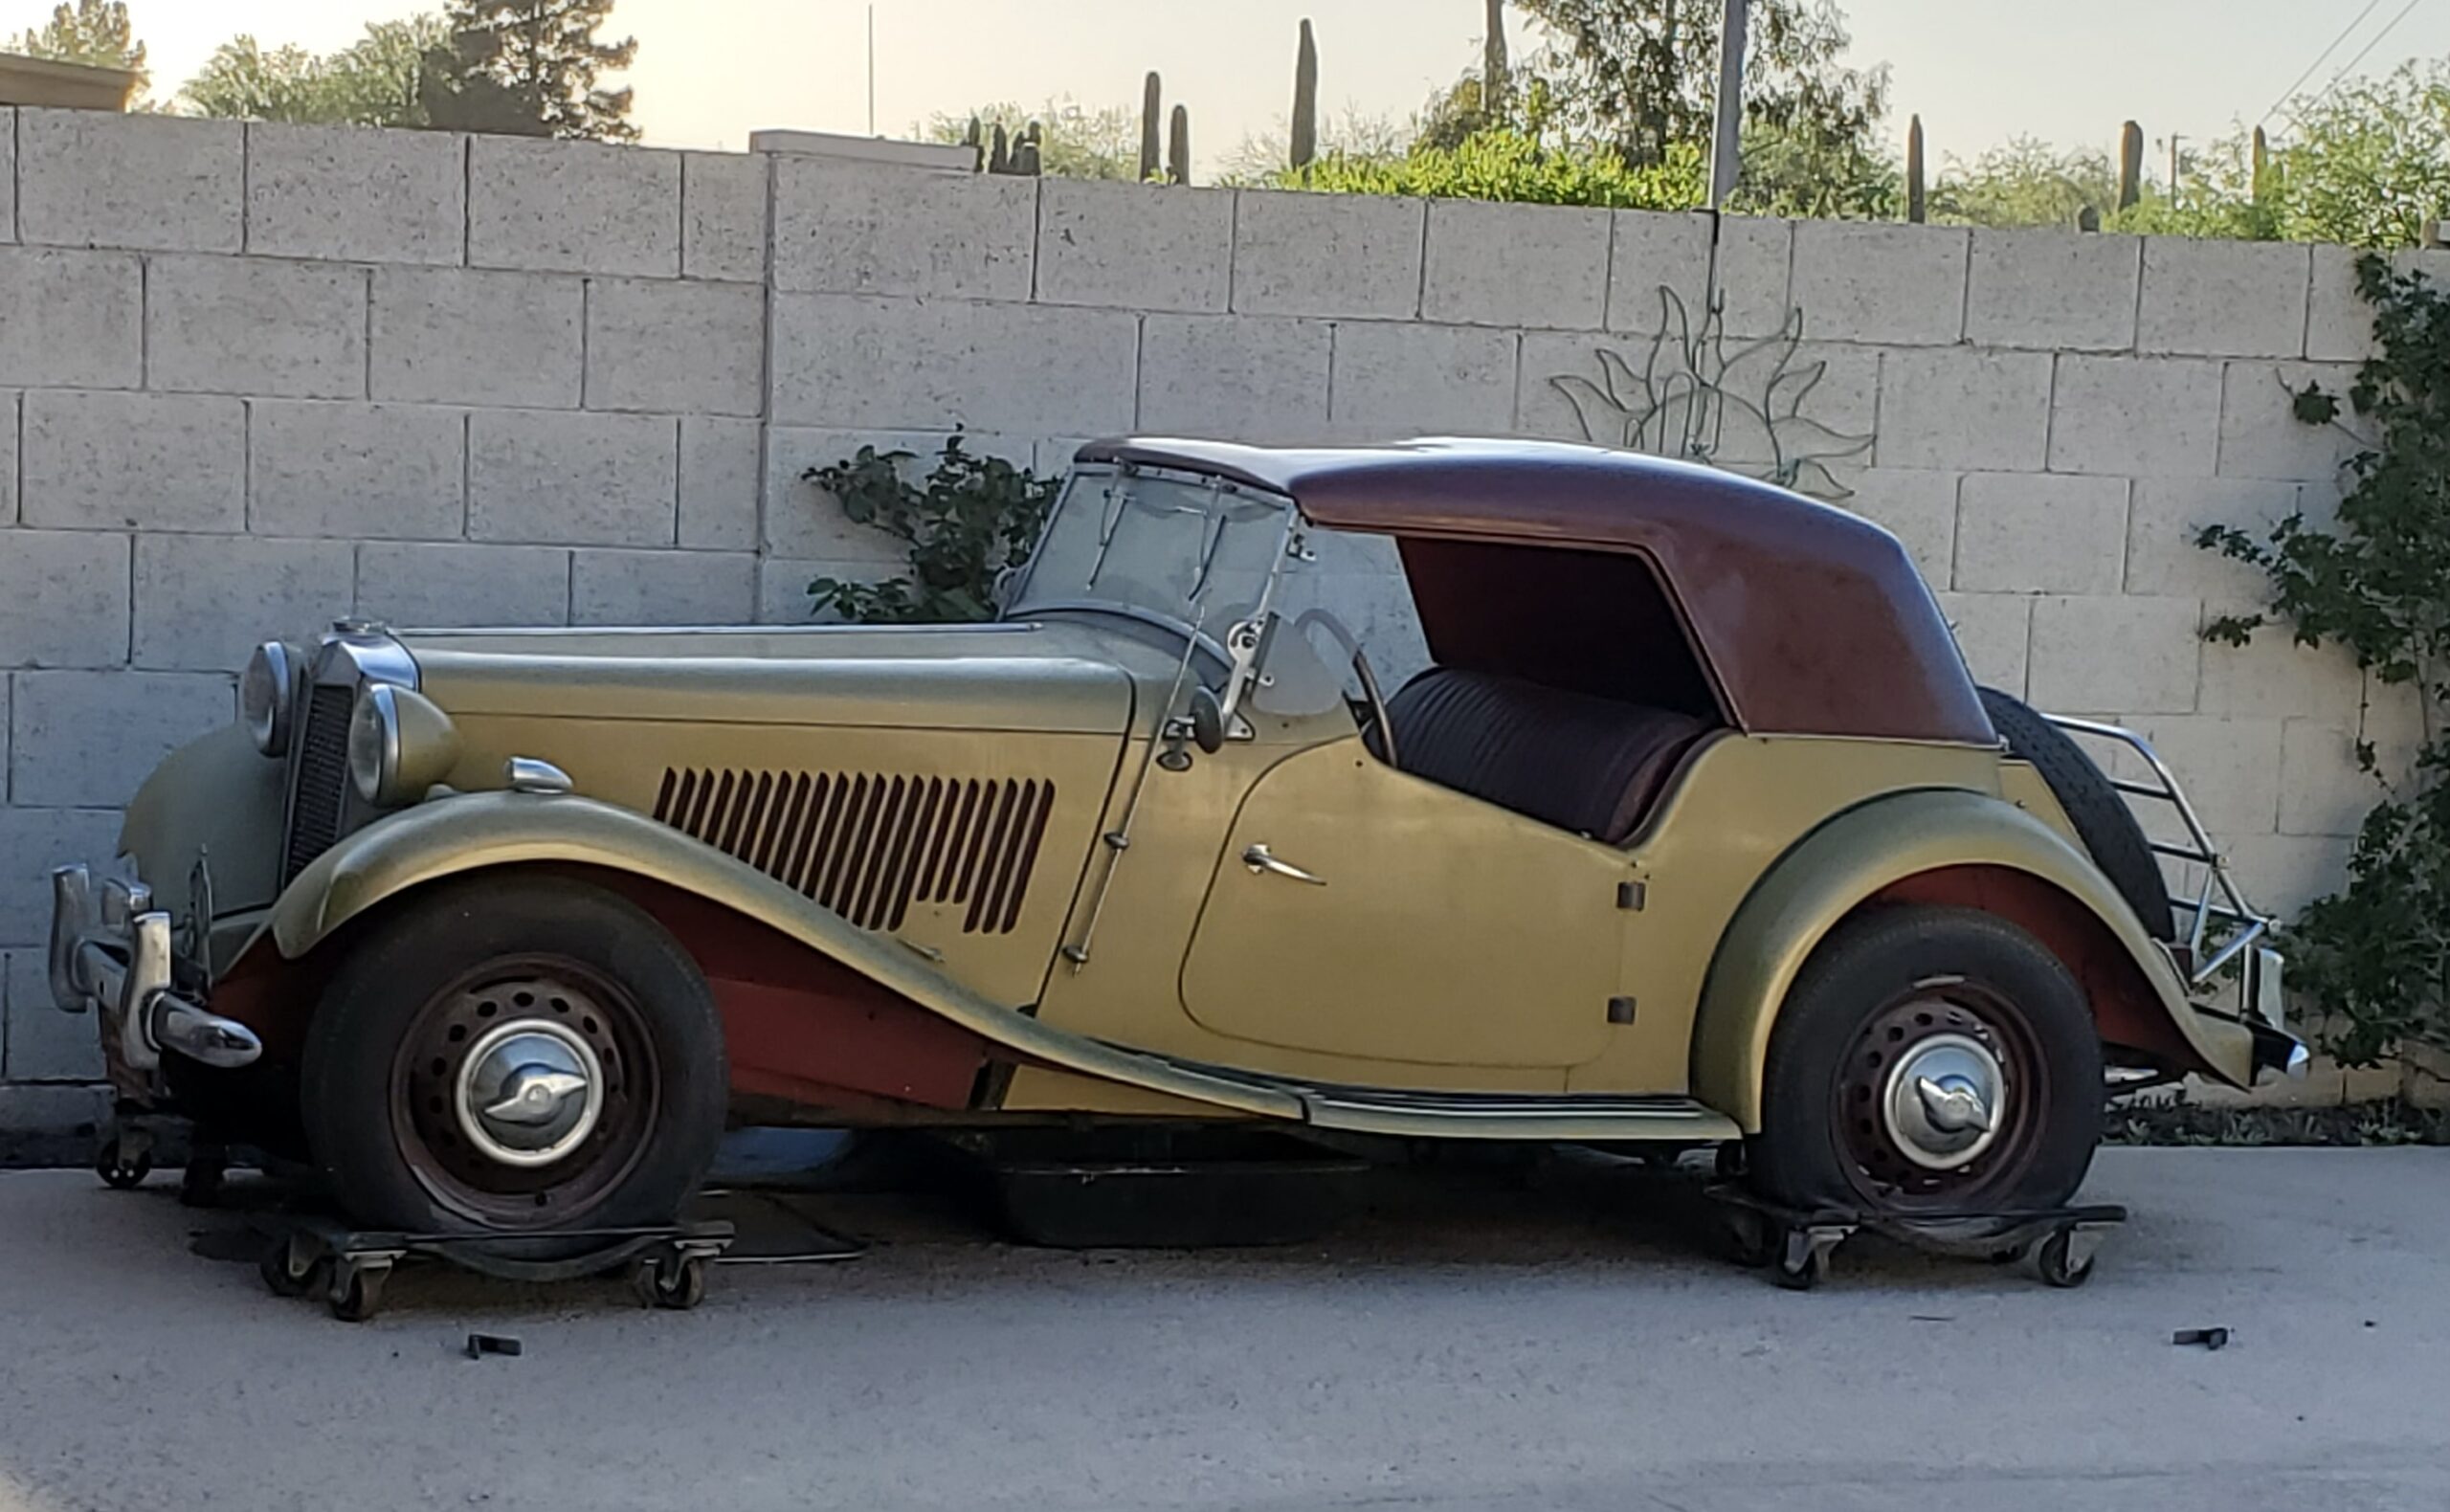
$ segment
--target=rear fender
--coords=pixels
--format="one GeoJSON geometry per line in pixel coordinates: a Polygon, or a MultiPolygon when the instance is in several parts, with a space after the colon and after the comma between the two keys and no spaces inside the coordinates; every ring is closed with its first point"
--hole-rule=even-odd
{"type": "Polygon", "coordinates": [[[1761,1088],[1768,1045],[1778,1011],[1814,948],[1851,912],[1881,901],[1945,901],[1989,909],[2014,919],[2054,949],[2085,985],[2105,1032],[2164,1051],[2182,1070],[2200,1070],[2240,1086],[2252,1077],[2252,1035],[2244,1026],[2195,1011],[2177,969],[2088,857],[2040,819],[1989,795],[1962,790],[1923,790],[1882,797],[1854,809],[1821,826],[1774,864],[1740,907],[1715,952],[1698,1014],[1691,1068],[1694,1094],[1753,1133],[1761,1126],[1761,1088]]]}
{"type": "Polygon", "coordinates": [[[1032,1060],[1247,1115],[1299,1119],[1303,1109],[1294,1096],[1202,1075],[1041,1024],[1019,1007],[992,1002],[939,969],[917,950],[889,936],[865,931],[779,881],[682,833],[628,810],[574,795],[483,792],[430,800],[353,833],[319,857],[283,890],[248,954],[270,946],[289,962],[304,958],[345,927],[413,890],[448,878],[537,864],[587,868],[686,895],[774,930],[891,994],[1000,1048],[1006,1057],[1032,1060]]]}

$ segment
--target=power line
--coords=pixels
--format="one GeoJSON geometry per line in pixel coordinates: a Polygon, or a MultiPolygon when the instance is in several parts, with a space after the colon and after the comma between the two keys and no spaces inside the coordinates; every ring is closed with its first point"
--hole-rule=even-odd
{"type": "MultiPolygon", "coordinates": [[[[2309,109],[2327,100],[2371,53],[2416,9],[2422,4],[2424,0],[2408,0],[2407,5],[2334,75],[2325,89],[2306,104],[2305,109],[2309,109]]],[[[2301,111],[2292,113],[2293,116],[2303,116],[2301,111]]]]}
{"type": "Polygon", "coordinates": [[[2378,8],[2382,0],[2369,0],[2364,8],[2344,27],[2260,118],[2256,126],[2261,126],[2285,104],[2344,41],[2378,8]]]}

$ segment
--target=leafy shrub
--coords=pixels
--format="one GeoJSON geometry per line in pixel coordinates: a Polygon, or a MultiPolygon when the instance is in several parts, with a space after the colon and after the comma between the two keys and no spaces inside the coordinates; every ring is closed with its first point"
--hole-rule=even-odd
{"type": "Polygon", "coordinates": [[[1697,147],[1676,144],[1659,162],[1634,167],[1607,147],[1574,148],[1545,145],[1530,136],[1511,130],[1481,130],[1450,147],[1423,145],[1398,157],[1368,157],[1332,153],[1300,168],[1269,175],[1270,187],[1323,191],[1661,210],[1688,210],[1704,201],[1707,169],[1697,147]]]}
{"type": "Polygon", "coordinates": [[[911,482],[904,465],[917,459],[913,452],[861,447],[854,457],[809,469],[801,476],[830,494],[848,520],[894,535],[908,546],[909,572],[873,584],[819,576],[809,585],[814,611],[860,622],[919,623],[983,621],[994,616],[994,585],[1004,569],[1023,564],[1034,545],[1061,481],[999,459],[972,455],[957,433],[947,439],[934,465],[920,482],[911,482]]]}
{"type": "MultiPolygon", "coordinates": [[[[2290,929],[2292,980],[2342,1024],[2329,1049],[2348,1064],[2370,1063],[2407,1042],[2450,1048],[2450,749],[2440,719],[2450,702],[2450,295],[2370,254],[2356,267],[2360,291],[2374,309],[2375,354],[2362,366],[2348,399],[2377,439],[2348,464],[2354,482],[2328,529],[2293,513],[2259,539],[2228,526],[2205,527],[2196,544],[2262,568],[2273,589],[2270,613],[2223,617],[2207,628],[2207,636],[2240,645],[2274,615],[2289,622],[2302,644],[2338,641],[2381,684],[2414,687],[2421,716],[2421,746],[2408,774],[2384,773],[2370,742],[2359,741],[2358,759],[2376,778],[2382,800],[2366,817],[2350,856],[2347,889],[2312,902],[2290,929]]],[[[2338,398],[2311,386],[2297,397],[2296,415],[2304,423],[2336,424],[2338,398]]]]}

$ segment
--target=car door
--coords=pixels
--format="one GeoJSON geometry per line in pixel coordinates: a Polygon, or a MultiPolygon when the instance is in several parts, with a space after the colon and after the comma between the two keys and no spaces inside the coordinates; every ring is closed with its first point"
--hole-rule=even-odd
{"type": "Polygon", "coordinates": [[[1354,737],[1302,750],[1268,768],[1245,794],[1221,852],[1182,967],[1183,1010],[1210,1031],[1249,1041],[1360,1058],[1446,1066],[1571,1067],[1600,1054],[1623,967],[1626,915],[1618,911],[1616,884],[1629,875],[1623,853],[1388,767],[1354,737]]]}

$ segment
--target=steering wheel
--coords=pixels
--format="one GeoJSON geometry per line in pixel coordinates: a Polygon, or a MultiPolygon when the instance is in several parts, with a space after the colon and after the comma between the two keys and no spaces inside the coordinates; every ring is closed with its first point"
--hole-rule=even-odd
{"type": "Polygon", "coordinates": [[[1323,626],[1340,648],[1348,654],[1349,662],[1362,690],[1362,698],[1346,700],[1365,740],[1373,732],[1387,766],[1401,770],[1394,731],[1387,701],[1372,668],[1355,634],[1336,616],[1325,609],[1314,608],[1303,611],[1294,622],[1296,631],[1305,635],[1313,625],[1323,626]]]}

